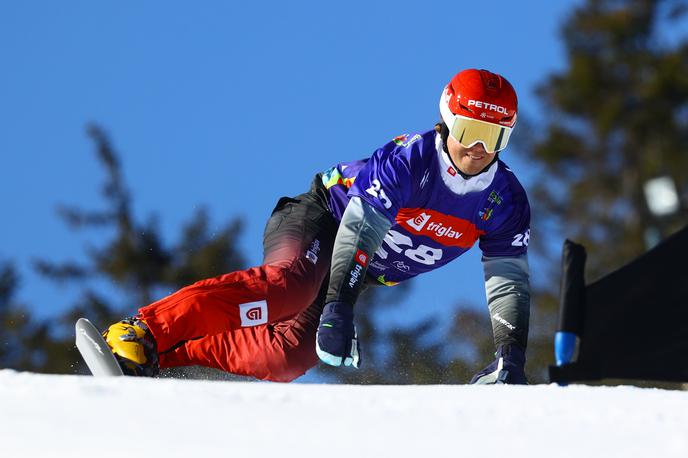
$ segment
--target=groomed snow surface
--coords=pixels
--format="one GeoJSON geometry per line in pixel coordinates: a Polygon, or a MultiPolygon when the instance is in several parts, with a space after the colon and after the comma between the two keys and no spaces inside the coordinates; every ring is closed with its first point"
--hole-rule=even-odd
{"type": "Polygon", "coordinates": [[[108,378],[30,374],[0,370],[0,457],[243,457],[417,457],[642,457],[688,457],[688,392],[623,387],[545,386],[362,386],[195,381],[166,379],[108,378]]]}

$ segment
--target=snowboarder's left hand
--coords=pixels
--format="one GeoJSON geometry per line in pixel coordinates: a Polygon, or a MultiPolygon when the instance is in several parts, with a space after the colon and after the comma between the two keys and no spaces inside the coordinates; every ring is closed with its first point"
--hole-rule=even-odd
{"type": "Polygon", "coordinates": [[[316,337],[316,351],[320,359],[327,364],[334,366],[342,366],[340,365],[359,367],[360,359],[356,331],[353,321],[353,308],[350,304],[343,302],[329,302],[323,309],[316,337]]]}
{"type": "Polygon", "coordinates": [[[471,379],[470,384],[529,384],[524,371],[525,359],[525,352],[517,345],[513,344],[500,346],[495,354],[496,358],[493,362],[477,374],[471,379]]]}

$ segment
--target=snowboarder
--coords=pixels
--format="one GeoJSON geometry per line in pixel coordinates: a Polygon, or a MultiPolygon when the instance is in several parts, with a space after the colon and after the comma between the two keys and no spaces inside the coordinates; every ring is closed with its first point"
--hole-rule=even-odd
{"type": "Polygon", "coordinates": [[[440,122],[430,131],[399,136],[375,151],[369,159],[341,163],[315,176],[309,191],[295,197],[280,198],[264,230],[264,264],[197,282],[139,310],[136,316],[111,325],[103,334],[127,375],[157,375],[159,368],[200,365],[271,381],[292,381],[321,361],[334,366],[359,366],[360,355],[354,321],[354,305],[361,291],[369,284],[393,285],[449,263],[478,242],[483,255],[486,293],[496,348],[496,359],[472,378],[471,383],[527,383],[524,369],[529,320],[530,296],[527,250],[530,233],[530,211],[526,193],[511,170],[499,158],[499,152],[506,147],[517,118],[517,95],[506,78],[486,70],[468,69],[455,74],[440,97],[440,122]]]}

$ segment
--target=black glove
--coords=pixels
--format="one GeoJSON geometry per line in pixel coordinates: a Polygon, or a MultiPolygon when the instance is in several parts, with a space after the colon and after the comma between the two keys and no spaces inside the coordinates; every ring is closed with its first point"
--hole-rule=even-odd
{"type": "Polygon", "coordinates": [[[323,309],[316,337],[316,352],[322,361],[333,366],[352,365],[358,369],[360,361],[356,331],[353,321],[353,306],[344,302],[329,302],[323,309]]]}
{"type": "Polygon", "coordinates": [[[500,346],[495,354],[496,358],[493,362],[477,374],[471,379],[470,384],[529,384],[524,371],[525,359],[525,352],[517,345],[513,344],[500,346]]]}

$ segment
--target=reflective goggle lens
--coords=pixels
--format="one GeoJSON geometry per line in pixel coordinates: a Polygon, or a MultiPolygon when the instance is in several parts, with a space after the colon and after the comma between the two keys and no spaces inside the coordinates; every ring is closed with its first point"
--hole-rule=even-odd
{"type": "Polygon", "coordinates": [[[450,132],[451,136],[465,147],[469,148],[478,143],[482,143],[486,150],[491,153],[503,150],[507,145],[511,132],[511,128],[456,115],[450,132]]]}

